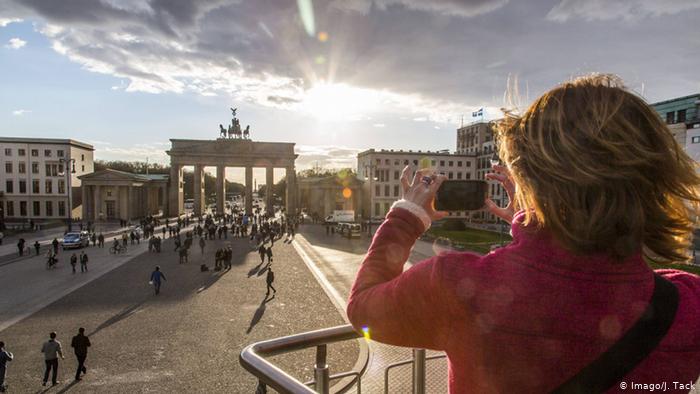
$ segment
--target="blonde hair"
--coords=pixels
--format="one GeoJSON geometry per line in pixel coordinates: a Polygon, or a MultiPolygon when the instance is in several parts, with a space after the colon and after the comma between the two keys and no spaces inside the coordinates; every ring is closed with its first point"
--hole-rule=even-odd
{"type": "Polygon", "coordinates": [[[510,113],[495,126],[499,155],[509,167],[517,188],[514,200],[517,208],[526,210],[525,224],[534,222],[550,231],[564,247],[577,254],[606,253],[620,260],[641,251],[653,261],[664,262],[687,260],[694,222],[700,206],[700,178],[696,172],[696,164],[683,150],[657,113],[641,98],[627,90],[617,76],[596,74],[563,83],[541,96],[520,116],[510,113]]]}

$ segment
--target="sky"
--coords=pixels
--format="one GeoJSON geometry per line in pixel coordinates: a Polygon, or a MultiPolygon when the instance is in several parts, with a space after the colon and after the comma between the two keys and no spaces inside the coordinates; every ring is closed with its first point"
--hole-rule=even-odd
{"type": "MultiPolygon", "coordinates": [[[[616,73],[649,103],[700,92],[700,1],[692,0],[351,0],[0,0],[0,135],[75,139],[93,144],[97,160],[135,160],[168,163],[169,138],[217,139],[219,126],[231,123],[231,107],[237,108],[241,126],[250,125],[252,140],[296,142],[297,170],[317,165],[324,167],[355,167],[357,152],[371,148],[428,150],[455,149],[457,127],[477,120],[471,113],[485,107],[485,119],[498,119],[501,107],[522,107],[558,83],[591,72],[616,73]],[[505,100],[508,87],[518,87],[515,100],[505,100]]],[[[264,182],[264,175],[256,170],[255,177],[264,182]]]]}

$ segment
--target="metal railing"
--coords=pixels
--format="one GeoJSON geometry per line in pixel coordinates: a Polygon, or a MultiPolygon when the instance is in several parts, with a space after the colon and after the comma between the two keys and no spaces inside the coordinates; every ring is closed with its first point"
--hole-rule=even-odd
{"type": "Polygon", "coordinates": [[[245,347],[239,357],[240,364],[249,372],[257,377],[262,387],[269,386],[281,393],[307,394],[318,393],[328,394],[330,390],[330,380],[351,376],[356,376],[348,387],[359,382],[360,376],[364,370],[349,372],[330,376],[329,367],[326,361],[327,348],[328,344],[361,338],[362,334],[357,333],[351,325],[344,325],[258,342],[245,347]],[[316,346],[316,361],[314,369],[314,378],[313,382],[314,390],[275,366],[264,358],[305,349],[316,346]]]}
{"type": "Polygon", "coordinates": [[[384,393],[389,394],[389,373],[391,369],[411,364],[412,366],[412,394],[425,394],[426,380],[426,362],[430,360],[446,358],[446,354],[440,354],[426,357],[426,349],[413,349],[413,355],[412,359],[405,360],[400,362],[392,363],[385,368],[384,375],[384,393]]]}

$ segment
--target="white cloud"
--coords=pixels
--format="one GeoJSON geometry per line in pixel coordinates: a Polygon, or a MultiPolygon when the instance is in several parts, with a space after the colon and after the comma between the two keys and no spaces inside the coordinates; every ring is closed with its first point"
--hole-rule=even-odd
{"type": "Polygon", "coordinates": [[[10,24],[11,23],[17,23],[22,22],[22,19],[14,18],[6,18],[0,17],[0,27],[4,27],[10,24]]]}
{"type": "Polygon", "coordinates": [[[559,22],[565,22],[572,18],[579,17],[589,21],[594,20],[609,20],[622,19],[627,21],[649,17],[653,17],[676,14],[685,11],[700,8],[700,1],[696,0],[617,0],[613,1],[603,0],[563,0],[551,9],[547,15],[547,19],[559,22]]]}
{"type": "Polygon", "coordinates": [[[372,127],[379,128],[384,128],[386,125],[382,123],[376,123],[372,125],[374,126],[372,127]]]}
{"type": "Polygon", "coordinates": [[[19,49],[25,46],[27,42],[19,38],[14,37],[16,38],[11,38],[5,46],[6,48],[13,49],[19,49]]]}
{"type": "Polygon", "coordinates": [[[507,4],[509,0],[432,0],[428,1],[424,0],[334,0],[331,4],[332,7],[346,11],[353,11],[366,14],[370,11],[373,4],[380,9],[386,9],[389,7],[399,5],[412,10],[422,11],[445,15],[463,17],[471,17],[487,13],[498,9],[507,4]]]}
{"type": "Polygon", "coordinates": [[[316,146],[306,145],[295,145],[295,151],[299,156],[295,162],[298,170],[307,169],[317,165],[323,168],[356,168],[356,155],[364,149],[351,148],[339,146],[325,145],[316,146]]]}
{"type": "Polygon", "coordinates": [[[12,111],[12,114],[15,116],[22,116],[25,114],[33,112],[30,110],[23,109],[19,109],[17,110],[12,111]]]}

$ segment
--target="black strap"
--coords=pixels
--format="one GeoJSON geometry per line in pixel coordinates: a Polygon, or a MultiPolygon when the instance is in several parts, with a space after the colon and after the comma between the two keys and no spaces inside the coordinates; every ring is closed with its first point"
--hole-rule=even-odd
{"type": "Polygon", "coordinates": [[[584,393],[601,393],[606,391],[628,374],[656,348],[673,323],[678,306],[678,290],[671,282],[654,273],[655,283],[654,291],[650,303],[638,321],[614,344],[594,361],[552,392],[557,394],[584,393]]]}

